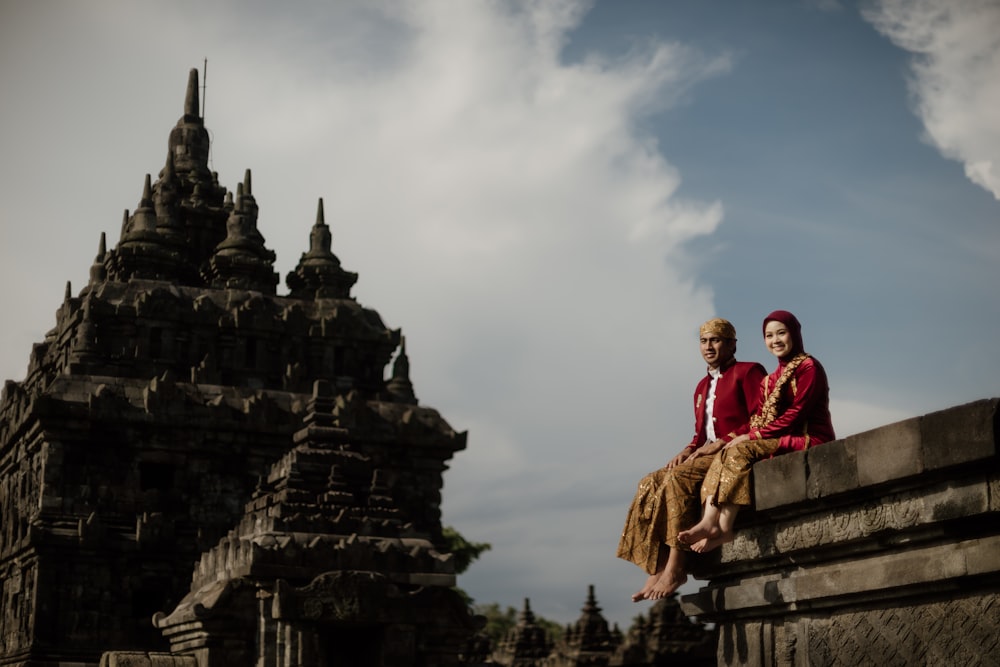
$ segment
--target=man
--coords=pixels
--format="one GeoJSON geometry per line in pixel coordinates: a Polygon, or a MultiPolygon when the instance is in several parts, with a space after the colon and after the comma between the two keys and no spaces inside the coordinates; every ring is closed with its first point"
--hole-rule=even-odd
{"type": "Polygon", "coordinates": [[[690,443],[663,468],[648,475],[641,480],[629,511],[616,556],[636,564],[650,575],[643,587],[632,596],[633,601],[662,599],[674,593],[686,580],[685,551],[691,548],[677,539],[679,533],[697,522],[700,516],[700,486],[711,464],[712,456],[733,439],[748,432],[750,415],[758,408],[761,383],[767,374],[763,366],[754,362],[736,362],[735,357],[737,339],[733,325],[725,319],[715,318],[702,325],[699,338],[702,357],[708,365],[708,373],[698,384],[694,394],[695,434],[690,443]]]}

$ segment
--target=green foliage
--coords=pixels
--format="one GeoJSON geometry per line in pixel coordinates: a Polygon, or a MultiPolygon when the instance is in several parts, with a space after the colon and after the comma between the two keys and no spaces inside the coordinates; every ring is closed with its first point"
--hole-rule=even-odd
{"type": "MultiPolygon", "coordinates": [[[[517,624],[519,611],[513,607],[508,606],[505,610],[501,610],[500,605],[496,603],[477,605],[467,593],[460,588],[456,588],[476,614],[485,616],[487,620],[484,631],[494,644],[505,636],[507,632],[517,624]]],[[[488,543],[470,542],[451,526],[443,526],[442,531],[446,552],[453,555],[456,574],[464,573],[473,562],[493,547],[488,543]]],[[[562,636],[564,629],[559,623],[535,615],[535,622],[545,630],[551,640],[556,640],[562,636]]]]}
{"type": "Polygon", "coordinates": [[[447,552],[453,555],[456,573],[460,574],[466,571],[473,561],[478,559],[481,554],[491,549],[491,544],[471,542],[467,540],[451,526],[443,526],[442,535],[445,541],[447,552]]]}
{"type": "Polygon", "coordinates": [[[474,605],[473,608],[476,614],[485,616],[487,620],[484,631],[495,647],[498,640],[504,637],[510,629],[516,625],[518,612],[512,607],[508,606],[506,611],[501,611],[499,603],[488,603],[490,604],[474,605]]]}
{"type": "MultiPolygon", "coordinates": [[[[484,631],[495,646],[517,623],[519,615],[519,611],[513,607],[509,606],[503,611],[498,603],[474,605],[473,609],[475,613],[486,617],[486,624],[484,631]]],[[[550,640],[554,641],[560,638],[564,631],[564,627],[558,623],[535,614],[535,623],[544,629],[550,640]]]]}

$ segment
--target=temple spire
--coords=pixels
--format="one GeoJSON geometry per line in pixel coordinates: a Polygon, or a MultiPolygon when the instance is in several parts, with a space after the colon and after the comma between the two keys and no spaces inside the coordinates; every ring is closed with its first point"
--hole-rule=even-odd
{"type": "Polygon", "coordinates": [[[286,281],[294,298],[350,298],[350,289],[357,280],[357,274],[343,270],[340,261],[331,250],[332,238],[330,230],[325,221],[323,199],[319,198],[315,223],[310,233],[310,244],[308,252],[303,253],[294,271],[288,274],[286,281]]]}
{"type": "Polygon", "coordinates": [[[386,387],[391,396],[394,401],[416,405],[418,402],[414,392],[413,386],[409,376],[409,361],[406,353],[405,340],[405,336],[400,336],[400,351],[393,365],[392,376],[386,387]]]}
{"type": "Polygon", "coordinates": [[[227,234],[224,240],[217,245],[210,260],[208,276],[212,285],[222,288],[250,289],[274,295],[279,276],[272,271],[276,253],[266,248],[264,239],[257,227],[258,209],[250,191],[250,171],[246,170],[244,183],[237,184],[235,204],[230,210],[226,225],[227,234]]]}
{"type": "Polygon", "coordinates": [[[208,159],[210,147],[210,139],[199,112],[198,73],[197,69],[190,69],[184,105],[184,113],[170,133],[168,147],[174,157],[174,165],[179,175],[192,182],[202,182],[207,185],[212,183],[212,174],[208,167],[208,159]]]}
{"type": "Polygon", "coordinates": [[[90,271],[90,285],[94,285],[105,281],[107,277],[107,272],[104,265],[106,257],[106,236],[105,232],[101,232],[98,252],[92,265],[90,271]]]}
{"type": "Polygon", "coordinates": [[[189,72],[189,76],[184,106],[184,115],[200,118],[199,108],[200,104],[199,100],[198,83],[198,72],[197,68],[191,68],[189,72]]]}
{"type": "Polygon", "coordinates": [[[310,248],[305,257],[309,259],[313,259],[332,263],[339,267],[340,265],[339,259],[332,253],[332,236],[328,226],[325,224],[325,217],[323,199],[319,198],[318,203],[316,219],[314,226],[310,234],[310,248]]]}
{"type": "Polygon", "coordinates": [[[537,624],[535,617],[530,607],[530,600],[525,597],[523,609],[520,614],[516,625],[508,630],[505,636],[499,641],[492,657],[495,662],[507,665],[525,665],[542,664],[542,660],[548,657],[553,647],[544,628],[537,624]]]}
{"type": "Polygon", "coordinates": [[[151,175],[147,173],[145,176],[143,190],[140,201],[133,214],[132,218],[132,222],[128,230],[129,235],[142,231],[153,231],[156,227],[155,208],[152,193],[151,175]]]}

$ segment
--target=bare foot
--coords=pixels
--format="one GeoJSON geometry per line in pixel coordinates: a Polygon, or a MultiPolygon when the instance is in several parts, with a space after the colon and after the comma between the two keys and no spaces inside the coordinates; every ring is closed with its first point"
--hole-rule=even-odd
{"type": "Polygon", "coordinates": [[[716,524],[712,522],[707,522],[703,519],[692,527],[678,534],[677,539],[684,544],[693,545],[701,540],[713,537],[721,531],[716,524]]]}
{"type": "Polygon", "coordinates": [[[734,539],[734,532],[725,533],[717,529],[717,535],[706,537],[691,545],[691,549],[698,553],[707,553],[734,539]]]}
{"type": "Polygon", "coordinates": [[[650,591],[646,595],[646,599],[657,600],[668,597],[687,581],[688,577],[685,573],[673,571],[668,569],[664,571],[650,591]]]}
{"type": "Polygon", "coordinates": [[[662,574],[662,571],[650,575],[642,588],[631,596],[632,602],[638,602],[647,598],[648,594],[662,574]]]}

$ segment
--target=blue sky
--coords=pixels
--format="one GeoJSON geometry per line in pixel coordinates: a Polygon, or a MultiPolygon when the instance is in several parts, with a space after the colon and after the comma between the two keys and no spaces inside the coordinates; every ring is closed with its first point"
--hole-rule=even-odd
{"type": "Polygon", "coordinates": [[[181,114],[188,69],[208,58],[206,122],[213,136],[213,166],[231,190],[251,167],[261,230],[284,276],[306,248],[318,198],[323,196],[335,250],[346,268],[361,274],[352,294],[405,334],[416,394],[470,438],[446,475],[444,519],[471,539],[494,545],[460,582],[477,600],[518,606],[528,596],[536,613],[567,623],[577,617],[591,583],[608,618],[624,626],[642,609],[627,599],[644,577],[612,554],[636,480],[669,459],[691,435],[691,391],[704,370],[697,351],[697,325],[716,314],[735,322],[741,358],[774,367],[759,338],[760,319],[772,309],[788,308],[801,318],[806,346],[830,374],[834,423],[840,436],[1000,393],[1000,356],[992,334],[1000,325],[996,288],[1000,271],[1000,5],[994,1],[615,1],[417,2],[250,3],[0,2],[0,229],[3,256],[0,307],[7,315],[0,376],[22,379],[31,347],[51,327],[67,281],[82,289],[102,231],[115,243],[123,210],[138,203],[144,174],[162,168],[168,132],[181,114]]]}

